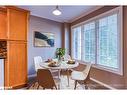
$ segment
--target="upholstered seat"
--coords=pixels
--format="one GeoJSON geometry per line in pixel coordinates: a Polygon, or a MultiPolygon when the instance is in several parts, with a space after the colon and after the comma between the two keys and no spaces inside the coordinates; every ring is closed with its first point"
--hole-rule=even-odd
{"type": "Polygon", "coordinates": [[[89,76],[91,67],[91,64],[89,63],[87,63],[86,68],[82,71],[72,71],[71,76],[72,79],[75,80],[75,88],[73,89],[76,89],[77,83],[78,82],[84,81],[82,82],[86,85],[84,86],[87,88],[89,87],[86,87],[87,85],[87,81],[89,80],[89,76]]]}
{"type": "Polygon", "coordinates": [[[78,71],[73,71],[71,75],[71,78],[75,80],[82,80],[86,79],[87,75],[82,72],[78,71]]]}

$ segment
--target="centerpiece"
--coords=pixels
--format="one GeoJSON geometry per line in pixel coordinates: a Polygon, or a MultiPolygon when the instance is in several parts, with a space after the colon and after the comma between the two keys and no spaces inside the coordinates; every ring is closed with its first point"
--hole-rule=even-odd
{"type": "Polygon", "coordinates": [[[61,61],[63,56],[65,55],[65,48],[57,48],[56,51],[56,59],[57,57],[59,61],[60,60],[61,61]]]}

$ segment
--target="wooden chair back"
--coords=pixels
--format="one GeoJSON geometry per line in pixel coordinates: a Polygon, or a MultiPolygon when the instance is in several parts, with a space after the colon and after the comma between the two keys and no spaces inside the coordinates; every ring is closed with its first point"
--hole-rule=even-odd
{"type": "Polygon", "coordinates": [[[40,86],[41,86],[45,89],[53,89],[54,86],[57,90],[57,88],[55,84],[54,80],[50,71],[51,70],[45,69],[38,69],[37,75],[37,79],[40,86]]]}

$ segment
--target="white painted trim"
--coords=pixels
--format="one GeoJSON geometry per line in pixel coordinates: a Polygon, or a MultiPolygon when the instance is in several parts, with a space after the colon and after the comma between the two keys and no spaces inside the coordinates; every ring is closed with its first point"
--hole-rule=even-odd
{"type": "Polygon", "coordinates": [[[28,75],[28,79],[36,76],[36,74],[30,74],[32,75],[28,75]]]}
{"type": "Polygon", "coordinates": [[[117,89],[111,86],[104,83],[93,78],[90,78],[91,80],[99,84],[104,86],[105,87],[106,87],[112,90],[117,90],[117,89]]]}
{"type": "Polygon", "coordinates": [[[68,21],[69,22],[71,23],[87,15],[103,7],[104,6],[98,6],[93,8],[92,8],[88,11],[81,15],[73,19],[68,21]]]}
{"type": "Polygon", "coordinates": [[[112,68],[108,67],[98,64],[93,64],[92,68],[93,67],[97,69],[103,70],[109,72],[120,75],[122,75],[122,74],[119,70],[112,68]]]}
{"type": "Polygon", "coordinates": [[[120,70],[119,71],[120,75],[123,75],[123,7],[120,7],[119,10],[120,14],[119,12],[119,18],[118,19],[120,20],[117,20],[121,23],[118,25],[120,30],[119,31],[121,32],[118,32],[119,41],[118,43],[119,51],[118,49],[118,54],[120,54],[119,57],[119,63],[122,63],[120,64],[119,65],[120,70]],[[119,48],[119,46],[120,46],[120,47],[119,48]]]}
{"type": "MultiPolygon", "coordinates": [[[[116,74],[122,75],[120,72],[115,69],[108,67],[96,64],[91,63],[93,68],[99,69],[105,71],[110,72],[116,74]]],[[[86,64],[90,62],[81,61],[83,60],[79,60],[73,59],[75,60],[81,64],[88,65],[86,64]]]]}

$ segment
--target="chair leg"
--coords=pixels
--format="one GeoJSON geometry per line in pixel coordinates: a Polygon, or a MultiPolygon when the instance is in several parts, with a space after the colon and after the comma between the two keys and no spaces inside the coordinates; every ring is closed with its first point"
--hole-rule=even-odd
{"type": "Polygon", "coordinates": [[[67,73],[68,85],[69,87],[69,70],[67,68],[67,73]]]}
{"type": "Polygon", "coordinates": [[[45,90],[45,88],[42,89],[45,90]]]}
{"type": "Polygon", "coordinates": [[[29,87],[34,87],[35,85],[35,83],[31,83],[33,84],[27,84],[27,89],[31,88],[29,87]]]}
{"type": "Polygon", "coordinates": [[[60,90],[60,84],[58,84],[58,90],[60,90]]]}
{"type": "Polygon", "coordinates": [[[39,85],[38,83],[37,89],[39,89],[39,85]]]}
{"type": "Polygon", "coordinates": [[[85,82],[84,81],[85,89],[88,89],[88,84],[85,82]]]}
{"type": "Polygon", "coordinates": [[[75,80],[75,85],[74,89],[76,89],[77,84],[77,80],[75,80]]]}
{"type": "Polygon", "coordinates": [[[32,86],[34,87],[36,82],[34,83],[33,84],[32,86]]]}
{"type": "Polygon", "coordinates": [[[53,88],[50,89],[53,90],[53,88]]]}
{"type": "Polygon", "coordinates": [[[57,89],[56,84],[55,86],[56,91],[57,89]]]}
{"type": "Polygon", "coordinates": [[[85,85],[85,89],[88,89],[88,85],[86,83],[85,85]]]}

